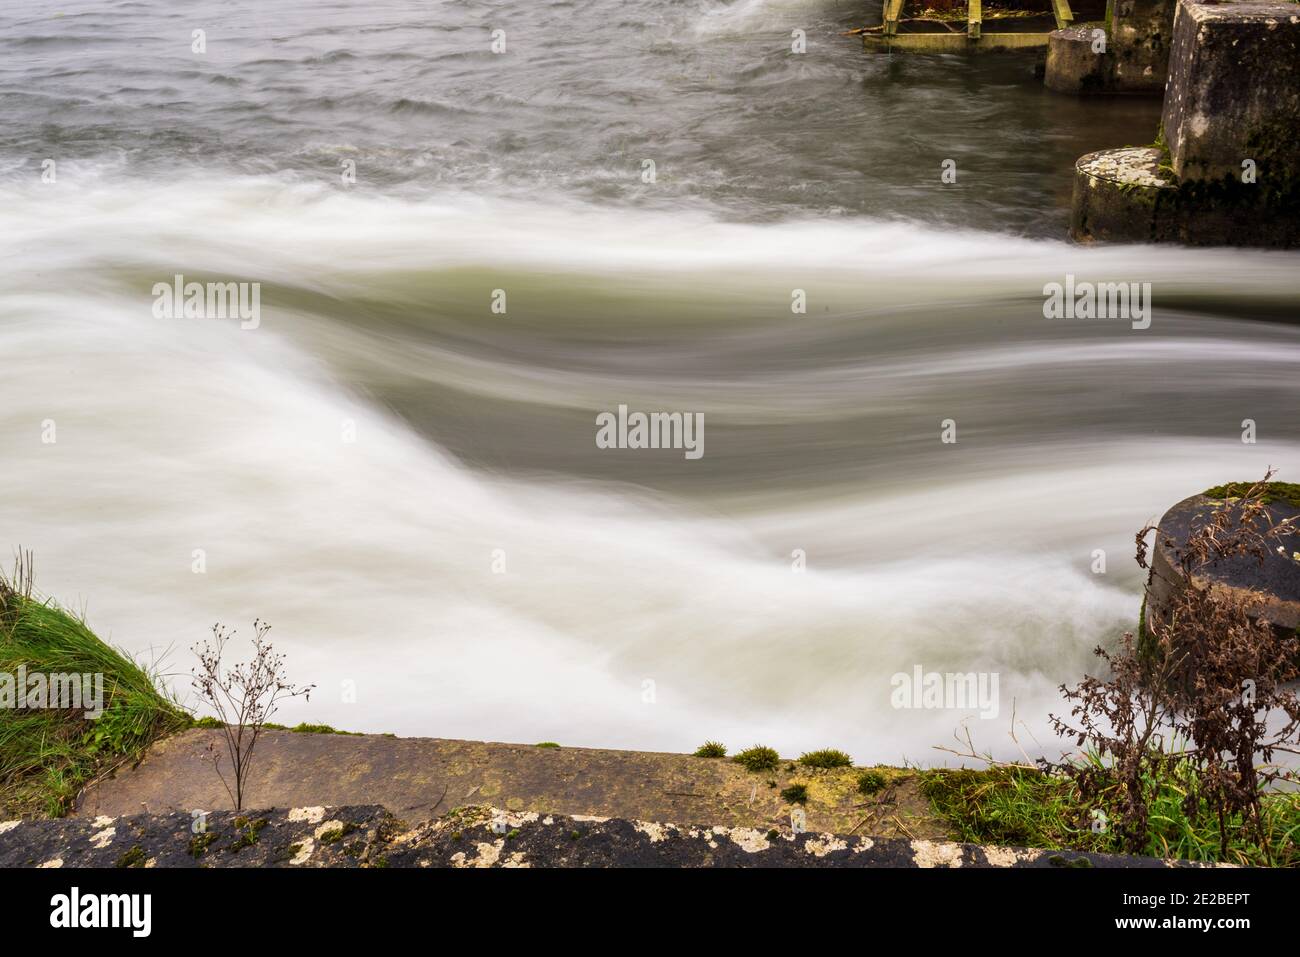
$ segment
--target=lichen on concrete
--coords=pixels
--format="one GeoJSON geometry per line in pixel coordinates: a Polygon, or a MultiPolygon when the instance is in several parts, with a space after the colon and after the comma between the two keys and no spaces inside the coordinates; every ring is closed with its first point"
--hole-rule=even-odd
{"type": "Polygon", "coordinates": [[[1152,147],[1127,147],[1090,153],[1079,161],[1077,168],[1080,172],[1094,178],[1123,186],[1137,186],[1162,189],[1176,187],[1174,179],[1160,169],[1160,151],[1152,147]]]}
{"type": "Polygon", "coordinates": [[[241,842],[239,821],[250,819],[225,811],[208,815],[203,854],[191,854],[191,816],[182,812],[121,816],[112,825],[118,840],[101,844],[91,838],[105,830],[78,818],[20,822],[0,833],[0,867],[344,867],[531,868],[542,867],[901,867],[905,868],[1038,867],[1140,867],[1193,866],[1138,857],[978,846],[951,842],[770,829],[651,822],[614,818],[599,820],[556,814],[520,815],[506,836],[492,829],[511,812],[488,806],[462,807],[433,820],[407,825],[379,806],[320,808],[320,817],[301,808],[249,812],[261,825],[257,842],[241,842]]]}

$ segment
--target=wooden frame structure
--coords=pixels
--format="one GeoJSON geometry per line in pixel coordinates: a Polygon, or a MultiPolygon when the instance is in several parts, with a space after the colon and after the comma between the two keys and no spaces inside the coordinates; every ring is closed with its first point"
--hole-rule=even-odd
{"type": "MultiPolygon", "coordinates": [[[[863,32],[863,40],[868,49],[896,48],[948,52],[965,49],[1010,49],[1043,46],[1047,45],[1049,31],[995,32],[985,33],[982,0],[967,0],[966,32],[898,32],[906,0],[885,0],[883,11],[883,28],[878,31],[863,32]]],[[[1073,24],[1074,15],[1067,0],[1049,0],[1056,29],[1062,29],[1073,24]]]]}

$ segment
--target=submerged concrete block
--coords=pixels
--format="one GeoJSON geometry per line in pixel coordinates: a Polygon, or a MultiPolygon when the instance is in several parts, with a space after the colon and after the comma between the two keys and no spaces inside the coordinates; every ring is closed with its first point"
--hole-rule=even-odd
{"type": "Polygon", "coordinates": [[[1053,31],[1049,34],[1044,80],[1045,87],[1060,93],[1081,94],[1107,92],[1110,85],[1109,60],[1104,48],[1100,50],[1093,31],[1103,29],[1097,26],[1084,24],[1053,31]]]}
{"type": "Polygon", "coordinates": [[[1253,173],[1261,185],[1281,186],[1284,182],[1300,179],[1300,16],[1300,4],[1278,0],[1211,3],[1183,0],[1177,10],[1170,59],[1170,72],[1162,120],[1173,169],[1181,180],[1241,180],[1245,172],[1253,173]]]}

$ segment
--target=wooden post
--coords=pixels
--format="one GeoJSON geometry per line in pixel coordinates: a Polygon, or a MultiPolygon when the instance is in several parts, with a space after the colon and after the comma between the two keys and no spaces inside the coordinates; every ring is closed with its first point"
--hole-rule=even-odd
{"type": "Polygon", "coordinates": [[[885,28],[884,32],[886,36],[896,36],[898,23],[900,17],[903,4],[903,0],[887,0],[884,10],[884,22],[885,28]]]}
{"type": "Polygon", "coordinates": [[[1073,21],[1074,17],[1069,5],[1068,0],[1052,0],[1053,11],[1057,29],[1063,29],[1070,25],[1073,21]]]}
{"type": "Polygon", "coordinates": [[[981,32],[982,11],[981,0],[968,0],[968,37],[973,40],[979,39],[981,32]]]}

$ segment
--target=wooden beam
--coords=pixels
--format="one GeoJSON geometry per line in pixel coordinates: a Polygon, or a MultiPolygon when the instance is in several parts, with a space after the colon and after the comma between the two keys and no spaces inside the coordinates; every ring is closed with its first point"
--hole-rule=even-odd
{"type": "Polygon", "coordinates": [[[898,22],[900,18],[903,4],[903,0],[887,0],[884,10],[884,16],[885,34],[888,36],[894,36],[897,32],[898,22]]]}
{"type": "Polygon", "coordinates": [[[968,0],[968,37],[971,39],[979,39],[981,32],[982,11],[981,0],[968,0]]]}
{"type": "Polygon", "coordinates": [[[1074,20],[1074,16],[1069,5],[1068,0],[1052,0],[1053,10],[1057,29],[1063,29],[1070,25],[1074,20]]]}

